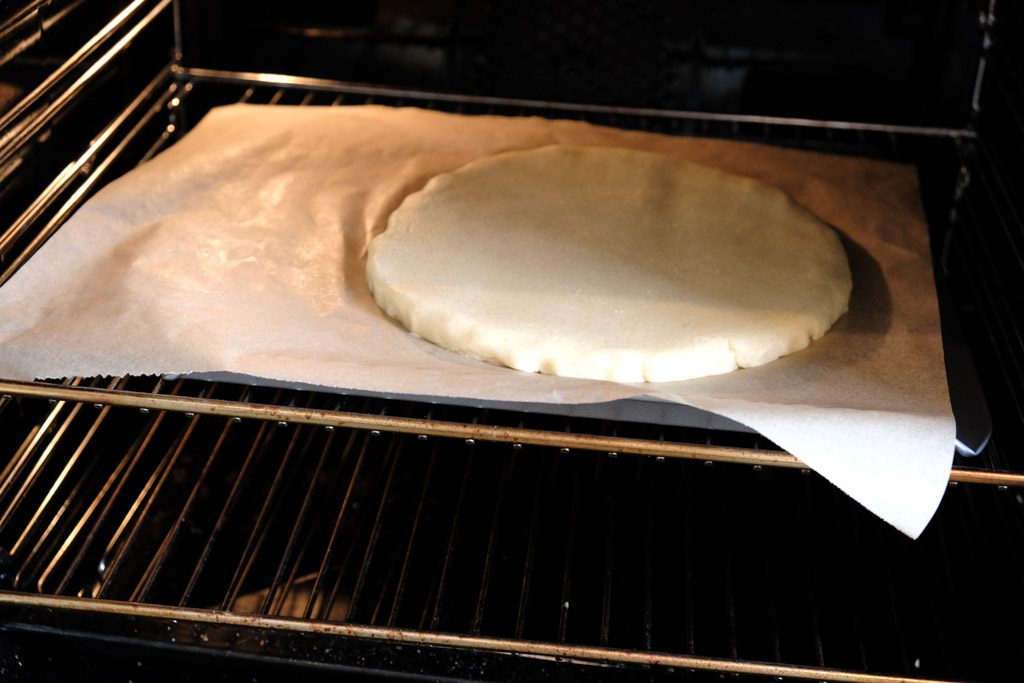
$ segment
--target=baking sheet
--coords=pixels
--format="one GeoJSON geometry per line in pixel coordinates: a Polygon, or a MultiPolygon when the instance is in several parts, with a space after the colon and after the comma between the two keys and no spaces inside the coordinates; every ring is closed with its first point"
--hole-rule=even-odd
{"type": "Polygon", "coordinates": [[[526,402],[587,403],[646,395],[718,413],[763,433],[906,534],[916,537],[931,518],[945,489],[953,453],[955,428],[949,401],[928,240],[913,167],[730,141],[662,136],[538,118],[468,117],[414,109],[370,106],[329,108],[234,105],[213,110],[175,146],[99,191],[0,291],[0,376],[16,379],[78,375],[226,372],[367,391],[526,402]],[[684,382],[631,385],[521,373],[450,353],[412,336],[381,313],[368,293],[364,278],[365,248],[403,198],[433,177],[489,154],[556,143],[612,145],[664,153],[774,183],[841,232],[855,283],[850,310],[825,337],[804,350],[762,367],[684,382]]]}

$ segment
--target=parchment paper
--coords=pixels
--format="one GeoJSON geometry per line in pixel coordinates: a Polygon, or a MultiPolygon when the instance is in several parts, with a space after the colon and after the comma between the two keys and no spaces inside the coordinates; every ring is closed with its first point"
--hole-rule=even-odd
{"type": "Polygon", "coordinates": [[[949,402],[928,241],[913,168],[889,163],[719,140],[668,137],[537,118],[467,117],[406,108],[366,107],[300,108],[235,105],[212,110],[184,139],[154,159],[108,185],[80,209],[0,291],[0,376],[17,379],[79,375],[178,373],[228,371],[281,380],[385,392],[536,402],[598,402],[645,394],[717,412],[760,431],[909,536],[917,537],[932,516],[945,489],[954,449],[955,428],[949,402]],[[809,348],[765,366],[688,382],[630,385],[521,373],[450,353],[412,336],[378,311],[364,280],[365,248],[403,198],[434,176],[488,154],[555,143],[614,145],[660,152],[774,183],[842,233],[855,282],[850,310],[825,337],[809,348]]]}

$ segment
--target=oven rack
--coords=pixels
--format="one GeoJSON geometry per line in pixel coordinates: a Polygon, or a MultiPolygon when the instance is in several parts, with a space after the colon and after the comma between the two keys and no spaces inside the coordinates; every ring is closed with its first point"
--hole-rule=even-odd
{"type": "MultiPolygon", "coordinates": [[[[168,147],[210,106],[238,102],[290,105],[337,105],[380,102],[399,106],[415,105],[467,113],[528,114],[572,116],[603,124],[669,133],[726,137],[861,154],[900,161],[916,158],[928,145],[953,145],[960,149],[974,141],[974,132],[967,130],[756,116],[739,116],[443,94],[280,75],[184,68],[171,64],[161,70],[93,140],[87,149],[61,172],[0,237],[0,287],[85,200],[106,181],[168,147]]],[[[755,467],[807,468],[800,460],[758,437],[699,430],[665,428],[645,431],[636,425],[595,421],[543,421],[530,416],[494,413],[494,420],[479,411],[460,411],[421,404],[399,416],[385,406],[372,413],[325,410],[312,411],[269,403],[226,401],[203,396],[169,396],[165,381],[128,391],[123,380],[103,386],[86,386],[81,378],[69,383],[0,381],[0,396],[35,398],[270,421],[484,440],[610,453],[626,453],[748,465],[755,467]]],[[[977,483],[999,486],[1024,486],[1024,467],[1009,462],[998,448],[990,447],[981,457],[969,460],[958,458],[950,476],[950,484],[977,483]]]]}
{"type": "MultiPolygon", "coordinates": [[[[712,466],[671,458],[593,456],[555,448],[264,421],[66,402],[29,401],[0,405],[0,482],[0,621],[17,624],[20,632],[155,635],[231,651],[283,657],[290,638],[306,635],[304,657],[327,663],[349,662],[377,641],[430,649],[454,647],[486,652],[656,668],[657,676],[676,669],[805,680],[893,683],[899,681],[1008,680],[1016,635],[999,629],[994,615],[1021,607],[1024,554],[1020,492],[970,484],[953,488],[921,539],[910,541],[816,478],[776,470],[712,466]]],[[[306,409],[374,406],[374,399],[176,380],[171,394],[272,402],[306,409]]],[[[131,386],[132,379],[88,380],[88,386],[131,386]]]]}

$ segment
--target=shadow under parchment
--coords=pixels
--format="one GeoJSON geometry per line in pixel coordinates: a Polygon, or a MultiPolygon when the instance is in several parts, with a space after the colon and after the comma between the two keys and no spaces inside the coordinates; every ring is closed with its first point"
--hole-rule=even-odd
{"type": "Polygon", "coordinates": [[[851,272],[853,286],[848,313],[837,321],[833,329],[856,333],[881,335],[888,331],[892,324],[892,302],[889,288],[880,265],[866,250],[846,235],[837,229],[842,244],[846,252],[851,272]]]}

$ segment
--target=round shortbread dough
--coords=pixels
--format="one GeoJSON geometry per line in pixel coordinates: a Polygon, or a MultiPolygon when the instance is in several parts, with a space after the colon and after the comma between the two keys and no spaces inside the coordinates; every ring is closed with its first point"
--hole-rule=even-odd
{"type": "Polygon", "coordinates": [[[390,217],[387,229],[369,244],[367,271],[369,288],[381,308],[415,334],[448,349],[524,371],[623,382],[683,380],[761,365],[803,348],[822,335],[847,310],[852,284],[846,256],[836,232],[776,187],[664,155],[614,148],[557,145],[490,156],[430,180],[422,190],[410,195],[390,217]]]}

